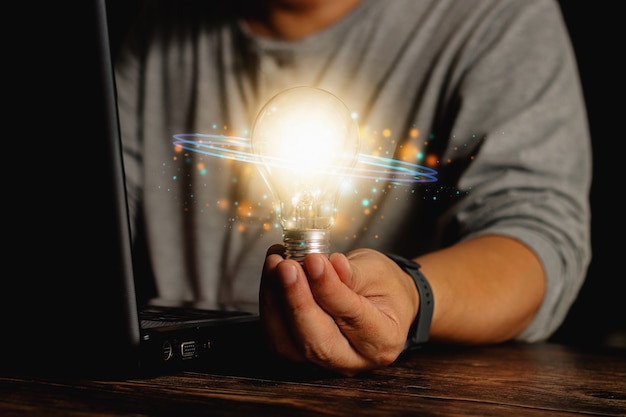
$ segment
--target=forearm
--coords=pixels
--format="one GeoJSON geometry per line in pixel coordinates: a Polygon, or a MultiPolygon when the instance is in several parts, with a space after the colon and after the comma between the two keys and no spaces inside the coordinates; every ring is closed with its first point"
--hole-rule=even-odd
{"type": "Polygon", "coordinates": [[[501,236],[484,236],[456,244],[451,247],[422,256],[415,260],[421,264],[423,272],[431,284],[435,298],[435,307],[430,337],[433,341],[474,344],[501,342],[513,338],[529,324],[540,305],[545,291],[545,281],[543,269],[539,261],[530,249],[516,240],[501,236]]]}

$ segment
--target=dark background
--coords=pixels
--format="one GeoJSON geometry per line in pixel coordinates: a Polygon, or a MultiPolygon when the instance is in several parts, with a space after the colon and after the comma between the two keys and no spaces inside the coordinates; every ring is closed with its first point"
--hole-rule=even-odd
{"type": "MultiPolygon", "coordinates": [[[[568,27],[577,58],[587,108],[593,148],[593,180],[591,192],[593,257],[586,281],[561,328],[554,335],[552,341],[581,345],[619,345],[626,348],[626,303],[623,298],[626,273],[620,258],[625,247],[623,195],[623,174],[618,173],[621,162],[619,152],[626,137],[626,113],[624,83],[626,72],[623,62],[625,33],[622,22],[617,22],[621,12],[618,1],[604,0],[558,0],[568,27]]],[[[139,0],[129,0],[125,2],[108,1],[112,20],[110,34],[113,40],[113,47],[117,45],[138,4],[139,0]]]]}
{"type": "Polygon", "coordinates": [[[618,2],[603,0],[559,0],[576,52],[587,108],[593,148],[594,174],[591,192],[593,257],[586,281],[566,320],[553,337],[554,341],[583,345],[594,345],[599,344],[626,347],[626,303],[624,299],[624,283],[626,279],[624,264],[620,259],[625,259],[624,227],[623,182],[624,174],[618,171],[623,161],[618,152],[623,149],[625,136],[625,104],[624,77],[626,73],[623,62],[625,33],[623,22],[619,22],[618,2]]]}

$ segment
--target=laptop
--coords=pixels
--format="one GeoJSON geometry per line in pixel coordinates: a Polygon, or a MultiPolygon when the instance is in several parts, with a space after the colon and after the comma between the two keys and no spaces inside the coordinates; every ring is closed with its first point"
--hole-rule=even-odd
{"type": "Polygon", "coordinates": [[[0,281],[1,315],[0,372],[12,370],[63,373],[103,373],[117,375],[139,372],[149,373],[183,369],[211,369],[263,350],[258,315],[252,312],[214,308],[201,309],[196,305],[142,305],[136,288],[117,111],[109,29],[107,25],[107,5],[105,0],[84,0],[77,2],[47,5],[29,13],[29,40],[20,40],[20,52],[13,56],[14,95],[6,98],[15,117],[7,117],[7,123],[19,127],[7,142],[12,144],[5,155],[13,161],[5,196],[5,271],[0,281]]]}

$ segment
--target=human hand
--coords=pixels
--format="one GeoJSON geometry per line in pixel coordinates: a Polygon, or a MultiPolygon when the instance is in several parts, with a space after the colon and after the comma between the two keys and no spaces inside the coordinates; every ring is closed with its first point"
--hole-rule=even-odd
{"type": "Polygon", "coordinates": [[[345,375],[354,375],[362,371],[385,366],[395,361],[404,348],[409,328],[417,312],[419,300],[415,286],[411,278],[383,253],[368,249],[355,250],[346,255],[335,253],[328,257],[322,254],[309,254],[301,264],[294,260],[286,260],[279,254],[281,246],[277,245],[269,249],[263,270],[259,296],[260,304],[261,322],[271,350],[288,359],[299,362],[310,362],[345,375]]]}

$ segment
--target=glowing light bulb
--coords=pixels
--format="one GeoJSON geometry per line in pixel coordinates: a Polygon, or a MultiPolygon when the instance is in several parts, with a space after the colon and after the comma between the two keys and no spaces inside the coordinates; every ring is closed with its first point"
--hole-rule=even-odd
{"type": "Polygon", "coordinates": [[[286,257],[301,261],[308,253],[330,253],[330,230],[334,224],[341,185],[356,161],[359,149],[358,127],[349,110],[340,99],[328,91],[311,87],[293,87],[277,94],[262,107],[254,123],[251,139],[253,151],[261,160],[259,167],[261,174],[277,201],[277,215],[283,230],[283,239],[286,257]]]}

